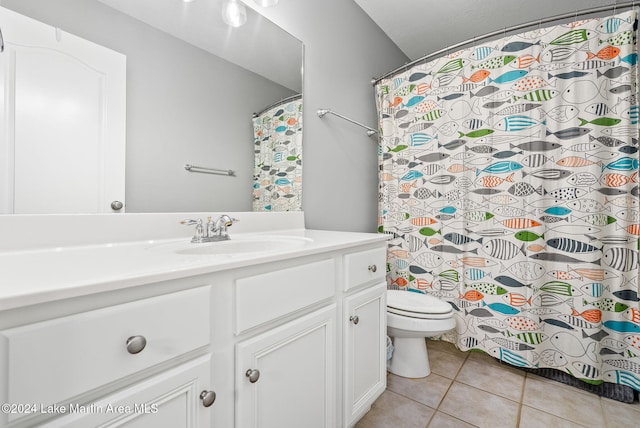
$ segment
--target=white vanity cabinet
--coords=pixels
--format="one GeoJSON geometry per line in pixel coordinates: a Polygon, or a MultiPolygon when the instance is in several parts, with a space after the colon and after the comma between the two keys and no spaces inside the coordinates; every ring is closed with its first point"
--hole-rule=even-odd
{"type": "Polygon", "coordinates": [[[368,411],[373,403],[386,388],[386,309],[385,248],[376,248],[345,255],[345,292],[343,315],[344,328],[343,345],[343,416],[342,427],[351,427],[368,411]]]}
{"type": "MultiPolygon", "coordinates": [[[[319,233],[309,235],[324,246],[301,253],[289,253],[253,259],[241,258],[215,266],[201,265],[185,272],[167,269],[168,274],[141,279],[132,284],[0,311],[0,403],[19,405],[36,404],[35,414],[27,412],[0,412],[0,428],[60,427],[211,428],[349,428],[357,422],[385,388],[386,289],[385,268],[386,245],[382,237],[367,234],[319,233]]],[[[211,258],[186,259],[190,264],[211,258]]]]}

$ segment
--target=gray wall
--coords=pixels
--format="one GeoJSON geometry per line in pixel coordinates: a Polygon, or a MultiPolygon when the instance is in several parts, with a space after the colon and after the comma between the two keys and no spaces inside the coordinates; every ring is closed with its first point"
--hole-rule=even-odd
{"type": "Polygon", "coordinates": [[[375,232],[377,227],[377,140],[366,136],[365,130],[333,116],[320,119],[316,114],[317,108],[328,108],[377,129],[377,122],[373,88],[369,80],[407,62],[406,57],[352,0],[280,0],[277,7],[256,9],[305,43],[304,92],[303,202],[307,228],[367,232],[375,232]]]}
{"type": "Polygon", "coordinates": [[[293,93],[289,90],[116,11],[94,0],[1,0],[0,5],[127,55],[127,115],[126,186],[127,212],[162,212],[251,211],[254,155],[251,114],[293,93]],[[186,172],[183,167],[185,163],[236,170],[237,177],[186,172]]]}

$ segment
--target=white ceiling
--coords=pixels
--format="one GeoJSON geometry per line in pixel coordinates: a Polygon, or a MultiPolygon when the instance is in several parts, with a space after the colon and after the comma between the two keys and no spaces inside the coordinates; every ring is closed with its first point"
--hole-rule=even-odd
{"type": "Polygon", "coordinates": [[[354,0],[407,56],[411,61],[431,53],[494,31],[552,16],[625,1],[617,0],[354,0]]]}

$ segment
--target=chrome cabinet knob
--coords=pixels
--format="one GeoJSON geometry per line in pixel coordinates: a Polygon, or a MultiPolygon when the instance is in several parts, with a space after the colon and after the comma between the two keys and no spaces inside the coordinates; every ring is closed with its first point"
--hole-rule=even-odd
{"type": "Polygon", "coordinates": [[[355,325],[357,325],[359,322],[359,318],[356,314],[356,316],[350,316],[349,321],[353,323],[355,325]]]}
{"type": "Polygon", "coordinates": [[[375,273],[377,270],[377,266],[374,264],[368,266],[368,270],[373,273],[375,273]]]}
{"type": "Polygon", "coordinates": [[[146,346],[146,337],[139,335],[137,336],[132,336],[127,339],[126,343],[127,351],[131,354],[137,354],[141,352],[146,346]]]}
{"type": "Polygon", "coordinates": [[[205,390],[201,392],[200,397],[201,400],[204,407],[209,407],[215,402],[216,398],[216,393],[213,391],[209,391],[205,390]]]}
{"type": "Polygon", "coordinates": [[[250,369],[246,371],[245,376],[248,377],[250,382],[252,383],[256,383],[259,379],[260,375],[260,371],[256,369],[250,369]]]}
{"type": "Polygon", "coordinates": [[[110,205],[112,210],[117,211],[121,210],[124,206],[124,204],[120,201],[112,201],[110,205]]]}

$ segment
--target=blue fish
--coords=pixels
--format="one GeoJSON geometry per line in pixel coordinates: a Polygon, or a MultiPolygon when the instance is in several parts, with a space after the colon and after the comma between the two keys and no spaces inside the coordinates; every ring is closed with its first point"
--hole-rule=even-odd
{"type": "Polygon", "coordinates": [[[433,140],[435,138],[432,136],[427,134],[421,133],[413,133],[415,134],[411,134],[410,139],[410,143],[409,141],[410,146],[420,146],[429,142],[433,140]]]}
{"type": "Polygon", "coordinates": [[[550,318],[546,318],[548,319],[541,319],[541,322],[545,322],[545,323],[570,330],[575,330],[572,326],[562,321],[556,319],[550,318]]]}
{"type": "Polygon", "coordinates": [[[557,78],[566,80],[569,79],[582,77],[591,73],[586,72],[576,71],[572,71],[572,72],[561,73],[554,75],[548,73],[548,79],[557,78]]]}
{"type": "Polygon", "coordinates": [[[530,287],[530,284],[524,284],[511,277],[501,275],[494,278],[496,281],[508,287],[530,287]]]}
{"type": "Polygon", "coordinates": [[[502,347],[497,347],[497,355],[493,355],[501,360],[505,362],[514,366],[523,367],[535,367],[538,365],[533,365],[528,361],[519,355],[507,349],[502,347]]]}
{"type": "Polygon", "coordinates": [[[417,179],[423,176],[424,175],[420,172],[415,170],[411,170],[400,179],[403,181],[409,181],[417,179]]]}
{"type": "Polygon", "coordinates": [[[481,306],[486,306],[495,311],[501,313],[505,315],[515,315],[521,312],[517,309],[509,305],[501,303],[492,303],[488,304],[483,301],[481,306]]]}
{"type": "Polygon", "coordinates": [[[441,212],[447,214],[454,214],[457,210],[455,207],[451,206],[447,206],[439,210],[441,212]]]}
{"type": "Polygon", "coordinates": [[[605,165],[602,166],[602,170],[609,169],[619,171],[633,171],[638,169],[639,163],[638,159],[633,158],[629,157],[623,157],[605,165]]]}
{"type": "Polygon", "coordinates": [[[633,66],[636,65],[638,58],[638,54],[634,53],[632,53],[620,59],[621,62],[625,62],[633,66]]]}
{"type": "Polygon", "coordinates": [[[546,125],[546,120],[542,122],[539,122],[528,117],[524,115],[512,115],[514,116],[509,116],[502,119],[497,123],[495,125],[496,128],[500,130],[505,131],[515,132],[523,130],[539,124],[546,125]]]}
{"type": "Polygon", "coordinates": [[[523,50],[532,46],[539,45],[540,45],[541,41],[539,41],[535,43],[523,42],[518,41],[516,42],[511,42],[505,45],[501,50],[501,51],[506,52],[515,52],[523,50]]]}
{"type": "Polygon", "coordinates": [[[603,323],[603,326],[611,330],[621,333],[625,333],[629,332],[634,333],[640,333],[640,325],[632,322],[626,321],[618,321],[608,320],[603,323]]]}
{"type": "Polygon", "coordinates": [[[553,207],[548,208],[542,212],[544,212],[544,213],[557,216],[561,216],[570,214],[572,211],[571,209],[559,206],[555,206],[553,207]]]}
{"type": "Polygon", "coordinates": [[[640,391],[640,380],[629,372],[617,370],[613,370],[605,372],[605,380],[614,383],[622,384],[630,387],[636,390],[636,391],[640,391]]]}
{"type": "Polygon", "coordinates": [[[494,79],[489,78],[488,81],[490,83],[495,82],[499,84],[504,84],[521,78],[528,74],[528,71],[522,70],[517,70],[513,71],[510,71],[503,74],[494,79]]]}
{"type": "Polygon", "coordinates": [[[424,100],[425,97],[423,96],[414,96],[405,104],[403,105],[406,107],[410,107],[419,103],[424,100]]]}
{"type": "Polygon", "coordinates": [[[287,126],[284,126],[282,125],[275,128],[276,133],[277,132],[285,132],[287,130],[287,126]]]}
{"type": "Polygon", "coordinates": [[[476,177],[482,172],[493,174],[498,174],[516,171],[522,169],[524,166],[516,162],[510,161],[501,161],[492,164],[486,167],[482,170],[476,168],[476,177]]]}
{"type": "Polygon", "coordinates": [[[292,182],[285,178],[282,178],[275,180],[275,184],[278,185],[285,185],[292,184],[290,183],[292,182]]]}

